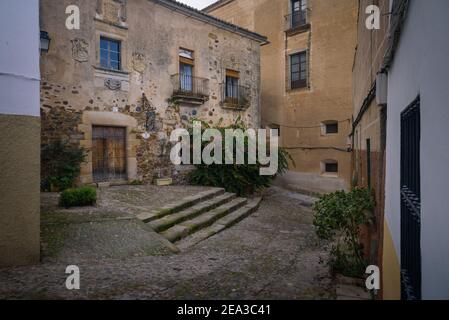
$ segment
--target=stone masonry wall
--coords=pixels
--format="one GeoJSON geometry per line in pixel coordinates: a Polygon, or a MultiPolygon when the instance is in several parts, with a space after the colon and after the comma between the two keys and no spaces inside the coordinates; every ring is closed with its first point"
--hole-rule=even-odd
{"type": "MultiPolygon", "coordinates": [[[[41,66],[42,84],[41,89],[42,143],[45,144],[56,139],[64,139],[88,148],[92,148],[91,125],[123,126],[127,128],[127,157],[129,179],[150,182],[157,176],[173,176],[176,172],[168,158],[170,147],[167,142],[173,129],[187,127],[192,119],[198,118],[212,125],[220,122],[224,125],[229,124],[240,118],[250,127],[259,127],[260,63],[260,43],[246,37],[188,17],[148,0],[133,0],[125,1],[103,0],[99,1],[41,0],[41,30],[47,31],[51,39],[50,51],[41,55],[41,66]],[[197,105],[182,103],[173,103],[173,85],[172,76],[179,73],[179,48],[193,50],[195,59],[194,76],[207,79],[210,95],[203,104],[197,105]],[[240,73],[239,84],[249,88],[249,108],[240,110],[224,108],[222,101],[222,91],[227,68],[240,73]],[[104,70],[100,65],[100,36],[121,41],[121,67],[119,71],[104,70]],[[82,22],[80,30],[69,30],[65,28],[65,8],[73,3],[80,7],[82,22]],[[154,117],[149,139],[143,139],[146,117],[142,97],[143,93],[154,112],[154,117]]],[[[81,183],[92,183],[92,154],[82,168],[81,183]]]]}

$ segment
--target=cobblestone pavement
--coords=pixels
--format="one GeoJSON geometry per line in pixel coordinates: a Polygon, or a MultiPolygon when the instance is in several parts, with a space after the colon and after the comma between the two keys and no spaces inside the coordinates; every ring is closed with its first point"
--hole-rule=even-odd
{"type": "MultiPolygon", "coordinates": [[[[131,226],[136,220],[123,220],[123,228],[114,219],[112,230],[121,241],[102,241],[94,238],[89,245],[85,243],[78,251],[103,252],[97,256],[78,254],[65,254],[44,260],[42,264],[35,266],[4,269],[0,270],[0,298],[27,299],[330,299],[335,298],[335,288],[326,265],[327,245],[316,238],[313,227],[309,198],[276,188],[267,190],[260,209],[238,224],[204,241],[184,252],[176,254],[147,252],[143,255],[125,254],[127,250],[134,250],[133,241],[151,241],[143,236],[129,236],[136,226],[131,226]],[[70,291],[65,288],[65,269],[68,264],[78,265],[81,273],[81,290],[70,291]],[[103,254],[110,251],[121,251],[118,256],[103,254]],[[127,243],[124,249],[113,250],[122,242],[127,243]]],[[[100,223],[93,228],[91,223],[78,223],[81,227],[76,233],[84,232],[88,225],[93,234],[110,231],[108,224],[100,223]]]]}

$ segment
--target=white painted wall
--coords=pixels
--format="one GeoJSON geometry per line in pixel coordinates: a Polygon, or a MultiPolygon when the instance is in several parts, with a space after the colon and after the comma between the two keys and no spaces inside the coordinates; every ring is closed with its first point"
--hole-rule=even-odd
{"type": "Polygon", "coordinates": [[[449,125],[449,20],[447,16],[449,9],[449,0],[412,1],[408,16],[389,77],[388,100],[386,172],[386,193],[385,216],[392,234],[397,254],[400,258],[400,114],[420,93],[421,99],[421,162],[422,224],[421,246],[422,250],[422,289],[423,299],[449,299],[449,125]]]}
{"type": "Polygon", "coordinates": [[[0,7],[0,114],[9,114],[39,116],[39,80],[40,76],[39,65],[39,60],[40,56],[39,51],[40,38],[39,21],[39,0],[0,0],[0,7]]]}

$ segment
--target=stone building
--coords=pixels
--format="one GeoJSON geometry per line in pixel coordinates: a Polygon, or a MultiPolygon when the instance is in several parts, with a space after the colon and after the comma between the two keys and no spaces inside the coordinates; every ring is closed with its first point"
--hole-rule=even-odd
{"type": "Polygon", "coordinates": [[[351,160],[349,135],[351,130],[352,104],[351,100],[352,90],[351,76],[356,38],[357,0],[260,0],[256,1],[238,0],[220,0],[203,10],[218,17],[267,36],[270,43],[261,49],[262,98],[262,125],[280,129],[280,144],[288,149],[296,164],[280,181],[285,186],[301,191],[320,193],[349,188],[351,182],[350,165],[351,160]]]}
{"type": "Polygon", "coordinates": [[[80,183],[87,184],[107,181],[118,182],[138,180],[149,182],[158,177],[176,177],[178,172],[169,159],[170,148],[169,141],[170,132],[175,128],[188,126],[192,119],[197,118],[214,125],[231,123],[240,118],[250,127],[258,127],[260,123],[260,45],[266,43],[266,37],[223,21],[172,0],[100,0],[96,1],[50,0],[41,0],[41,30],[47,33],[51,41],[49,51],[41,55],[41,88],[42,144],[64,139],[89,149],[87,162],[82,165],[80,183]],[[70,5],[78,5],[80,12],[80,29],[69,30],[65,26],[67,17],[66,8],[70,5]]]}
{"type": "Polygon", "coordinates": [[[2,149],[0,155],[0,170],[2,174],[0,181],[0,267],[30,264],[39,262],[40,250],[40,217],[39,213],[40,195],[39,185],[40,177],[40,147],[39,90],[39,0],[5,0],[0,2],[0,97],[0,145],[2,149]]]}
{"type": "MultiPolygon", "coordinates": [[[[386,130],[386,79],[383,71],[385,67],[384,61],[389,44],[389,15],[380,15],[380,29],[368,29],[365,24],[369,16],[366,12],[366,8],[373,4],[372,0],[359,0],[357,47],[354,59],[353,78],[353,101],[354,107],[353,120],[353,127],[351,137],[353,149],[352,168],[353,185],[372,189],[375,197],[376,204],[375,211],[375,223],[369,228],[362,230],[365,255],[373,265],[382,265],[382,253],[384,212],[385,162],[386,130]]],[[[380,12],[389,12],[390,0],[382,0],[377,2],[380,12]]],[[[394,284],[390,282],[389,286],[394,284]]]]}

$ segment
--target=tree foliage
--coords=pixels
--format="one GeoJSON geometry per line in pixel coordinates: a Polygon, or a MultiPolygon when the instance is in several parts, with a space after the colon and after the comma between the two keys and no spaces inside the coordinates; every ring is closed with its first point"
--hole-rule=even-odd
{"type": "MultiPolygon", "coordinates": [[[[192,184],[225,188],[229,192],[233,192],[240,196],[245,196],[269,187],[276,176],[285,172],[289,166],[289,160],[293,163],[292,159],[288,152],[281,148],[278,149],[278,169],[276,174],[271,176],[261,175],[260,172],[261,164],[257,158],[256,164],[248,164],[248,137],[245,137],[244,144],[245,148],[244,150],[245,164],[215,164],[207,165],[205,164],[195,165],[195,170],[189,174],[188,179],[192,184]]],[[[209,129],[216,129],[221,133],[223,138],[225,135],[225,130],[229,129],[246,131],[246,127],[239,117],[232,125],[223,127],[219,125],[213,128],[206,123],[202,121],[202,130],[209,129]]],[[[225,143],[222,143],[222,154],[225,155],[225,143]]],[[[233,154],[236,155],[236,145],[234,144],[233,154]]],[[[202,142],[203,149],[209,142],[202,142]]]]}
{"type": "Polygon", "coordinates": [[[371,212],[374,207],[374,200],[370,190],[359,188],[354,188],[351,192],[339,191],[322,196],[313,206],[314,214],[314,224],[316,228],[316,233],[320,238],[328,240],[337,240],[337,244],[332,247],[331,254],[331,258],[330,263],[335,272],[340,272],[349,276],[359,276],[364,273],[366,262],[363,255],[363,247],[359,238],[359,230],[360,226],[371,222],[372,218],[371,212]]]}
{"type": "Polygon", "coordinates": [[[80,172],[81,163],[85,161],[86,153],[85,149],[62,140],[57,140],[42,147],[41,153],[42,189],[46,191],[61,191],[73,187],[76,180],[79,176],[80,172]]]}

